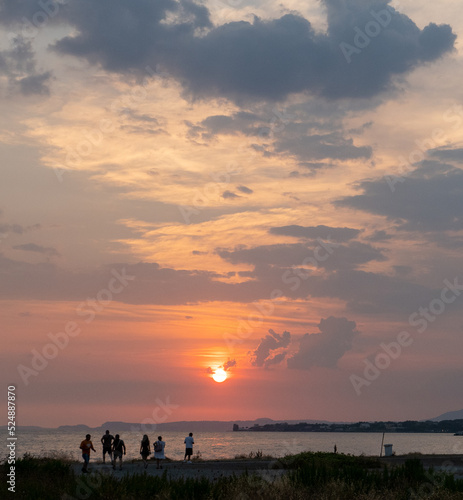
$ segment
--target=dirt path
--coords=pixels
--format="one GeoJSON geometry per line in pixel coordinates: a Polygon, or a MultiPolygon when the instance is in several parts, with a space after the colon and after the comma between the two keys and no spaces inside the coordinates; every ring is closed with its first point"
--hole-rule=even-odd
{"type": "MultiPolygon", "coordinates": [[[[147,469],[144,469],[142,461],[124,463],[122,469],[113,470],[111,464],[91,463],[88,471],[116,477],[122,477],[127,474],[132,475],[145,473],[151,476],[161,475],[165,472],[171,479],[182,478],[194,478],[205,477],[212,480],[222,477],[228,477],[234,475],[240,475],[246,472],[258,474],[267,479],[271,480],[285,473],[284,469],[273,469],[277,461],[255,460],[222,460],[218,461],[203,461],[190,464],[177,461],[173,462],[165,462],[162,469],[156,469],[155,461],[150,461],[147,469]]],[[[386,457],[380,459],[381,463],[391,465],[401,465],[408,459],[418,457],[426,469],[432,467],[436,470],[439,470],[454,474],[456,478],[463,479],[463,455],[409,455],[386,457]]],[[[81,474],[82,464],[74,464],[74,469],[77,474],[81,474]]]]}
{"type": "MultiPolygon", "coordinates": [[[[255,460],[249,461],[233,460],[225,461],[214,461],[194,462],[191,464],[180,462],[171,462],[163,463],[163,469],[156,469],[156,463],[151,460],[146,470],[142,462],[124,463],[120,471],[118,466],[114,471],[110,464],[93,463],[89,467],[89,472],[95,472],[116,477],[121,477],[126,474],[133,475],[146,473],[151,476],[161,475],[165,472],[169,477],[175,479],[180,477],[185,478],[193,478],[206,477],[211,480],[221,477],[226,477],[234,475],[240,475],[246,472],[255,473],[271,480],[285,472],[280,469],[272,469],[273,461],[259,461],[255,460]]],[[[82,464],[77,464],[73,466],[76,473],[81,474],[82,464]]]]}

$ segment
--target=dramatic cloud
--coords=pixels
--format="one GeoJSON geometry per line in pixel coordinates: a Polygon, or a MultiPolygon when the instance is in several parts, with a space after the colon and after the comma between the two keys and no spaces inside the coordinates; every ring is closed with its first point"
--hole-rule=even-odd
{"type": "Polygon", "coordinates": [[[284,358],[286,354],[282,349],[286,348],[290,344],[291,338],[290,332],[284,331],[281,335],[276,333],[271,329],[268,330],[269,334],[262,338],[260,344],[253,353],[253,357],[252,364],[255,366],[267,368],[269,366],[281,362],[284,358]]]}
{"type": "Polygon", "coordinates": [[[287,360],[288,369],[309,369],[315,366],[331,368],[335,368],[339,359],[348,351],[352,348],[353,339],[359,333],[356,329],[356,323],[343,317],[340,318],[331,316],[326,319],[321,319],[318,327],[321,333],[305,334],[300,342],[299,351],[287,360]]]}
{"type": "Polygon", "coordinates": [[[358,195],[346,197],[334,203],[338,206],[352,208],[387,217],[395,223],[398,229],[418,231],[432,231],[459,230],[463,229],[463,171],[447,165],[423,162],[423,165],[404,177],[394,179],[394,188],[384,179],[362,181],[359,186],[363,193],[358,195]]]}
{"type": "MultiPolygon", "coordinates": [[[[326,33],[317,33],[308,20],[297,14],[288,14],[278,19],[263,20],[255,17],[253,23],[242,21],[213,26],[207,8],[188,0],[163,0],[155,2],[147,0],[69,0],[49,21],[71,25],[76,32],[57,41],[53,46],[58,52],[84,58],[110,71],[148,75],[145,67],[155,68],[159,64],[182,83],[187,92],[200,97],[222,96],[234,100],[280,100],[292,93],[306,92],[332,99],[348,97],[369,98],[389,88],[395,75],[401,75],[424,63],[435,60],[453,48],[455,36],[448,25],[438,26],[432,23],[420,30],[408,16],[400,14],[384,0],[359,1],[355,0],[325,0],[328,28],[326,33]]],[[[42,4],[34,0],[15,2],[4,0],[0,5],[0,14],[5,24],[21,24],[24,18],[31,20],[42,4]]]]}

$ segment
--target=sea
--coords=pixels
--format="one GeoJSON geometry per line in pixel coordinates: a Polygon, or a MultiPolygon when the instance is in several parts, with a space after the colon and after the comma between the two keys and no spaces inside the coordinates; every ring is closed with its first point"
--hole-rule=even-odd
{"type": "MultiPolygon", "coordinates": [[[[232,459],[238,456],[252,456],[259,452],[275,457],[280,457],[305,451],[333,452],[335,444],[338,453],[373,456],[385,455],[381,444],[392,444],[392,451],[399,455],[415,452],[426,454],[463,454],[463,437],[445,433],[386,433],[383,441],[383,433],[304,432],[203,432],[194,432],[195,443],[193,457],[200,457],[204,460],[232,459]]],[[[21,457],[26,453],[35,456],[63,456],[75,460],[81,460],[80,443],[85,437],[86,432],[49,430],[25,430],[17,429],[16,456],[21,457]]],[[[188,433],[175,431],[161,433],[166,444],[165,449],[166,457],[175,460],[182,460],[185,448],[184,439],[188,433]]],[[[124,440],[127,450],[126,460],[139,459],[140,442],[143,434],[139,431],[120,432],[120,437],[124,440]]],[[[96,451],[91,457],[92,461],[102,459],[101,431],[89,431],[96,451]]],[[[155,441],[159,433],[148,433],[151,443],[155,441]]],[[[114,436],[118,429],[109,429],[114,436]]]]}

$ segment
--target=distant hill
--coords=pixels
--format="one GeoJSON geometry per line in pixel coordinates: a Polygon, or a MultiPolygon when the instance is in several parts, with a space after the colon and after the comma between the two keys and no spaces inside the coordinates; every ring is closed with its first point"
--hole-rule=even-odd
{"type": "MultiPolygon", "coordinates": [[[[255,420],[237,421],[182,421],[162,423],[157,424],[151,423],[142,424],[138,423],[131,423],[115,421],[109,421],[102,424],[97,430],[104,430],[108,429],[113,433],[118,432],[138,430],[141,432],[166,431],[201,432],[207,431],[214,432],[225,432],[233,430],[233,425],[237,424],[241,427],[251,427],[255,425],[261,425],[278,423],[282,422],[295,423],[303,422],[310,423],[320,422],[319,421],[307,420],[298,420],[290,421],[280,420],[276,421],[268,418],[260,418],[255,420]]],[[[80,430],[78,427],[76,430],[80,430]]]]}
{"type": "MultiPolygon", "coordinates": [[[[62,425],[57,428],[58,431],[79,432],[104,432],[107,428],[114,434],[129,431],[151,432],[158,431],[169,431],[202,432],[206,431],[215,432],[225,432],[233,430],[233,425],[236,424],[241,428],[252,427],[256,425],[260,425],[273,424],[287,422],[288,424],[307,423],[330,423],[326,421],[316,420],[274,420],[267,418],[260,418],[255,420],[213,421],[184,421],[161,423],[156,424],[152,423],[147,423],[143,424],[118,421],[108,421],[97,427],[90,427],[84,424],[70,425],[62,425]]],[[[21,426],[21,429],[28,430],[35,430],[40,431],[53,429],[34,426],[21,426]]],[[[0,426],[0,429],[5,429],[7,426],[0,426]]]]}
{"type": "Polygon", "coordinates": [[[437,417],[430,419],[430,420],[439,422],[443,420],[450,420],[463,419],[463,409],[459,410],[447,412],[437,417]]]}

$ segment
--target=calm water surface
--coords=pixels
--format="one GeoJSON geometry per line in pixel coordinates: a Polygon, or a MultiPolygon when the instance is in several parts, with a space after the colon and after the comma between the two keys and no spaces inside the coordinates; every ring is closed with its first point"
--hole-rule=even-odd
{"type": "MultiPolygon", "coordinates": [[[[266,454],[278,457],[303,451],[315,451],[332,452],[335,444],[340,453],[359,455],[380,455],[382,433],[336,433],[272,432],[194,432],[194,454],[200,452],[203,459],[212,459],[233,458],[237,455],[254,453],[259,450],[266,454]]],[[[60,432],[47,430],[38,432],[24,431],[18,430],[17,455],[21,456],[27,452],[33,455],[66,454],[77,461],[81,459],[79,444],[85,437],[85,432],[60,432]]],[[[385,435],[384,443],[393,444],[393,450],[398,454],[405,454],[411,452],[419,452],[425,454],[456,454],[463,453],[463,438],[452,434],[426,434],[393,433],[385,435]]],[[[166,432],[161,435],[166,443],[165,456],[175,460],[183,459],[184,447],[183,441],[187,433],[181,432],[166,432]]],[[[119,432],[127,447],[127,459],[140,458],[139,445],[143,433],[130,431],[131,432],[119,432]]],[[[94,432],[91,437],[97,453],[92,455],[93,459],[101,459],[101,433],[94,432]]],[[[148,433],[152,443],[156,440],[158,433],[148,433]]],[[[110,429],[113,435],[119,431],[110,429]]]]}

